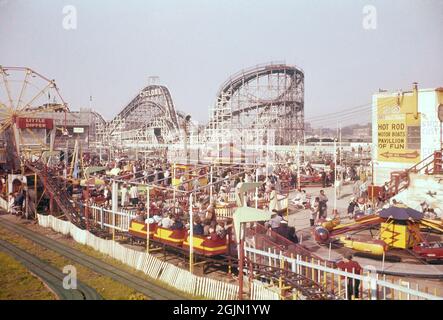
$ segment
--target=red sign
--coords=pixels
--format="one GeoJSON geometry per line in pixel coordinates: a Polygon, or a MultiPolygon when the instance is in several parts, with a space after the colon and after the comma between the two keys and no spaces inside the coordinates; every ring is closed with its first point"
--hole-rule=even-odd
{"type": "Polygon", "coordinates": [[[53,129],[53,119],[37,118],[17,118],[17,121],[16,121],[18,128],[22,129],[29,128],[38,128],[49,129],[53,129]]]}

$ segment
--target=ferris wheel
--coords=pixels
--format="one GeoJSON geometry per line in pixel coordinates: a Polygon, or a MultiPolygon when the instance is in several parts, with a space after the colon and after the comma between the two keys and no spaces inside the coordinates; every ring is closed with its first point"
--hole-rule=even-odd
{"type": "Polygon", "coordinates": [[[17,169],[21,161],[35,155],[41,155],[44,151],[52,148],[57,130],[61,130],[63,135],[67,134],[66,127],[66,114],[69,110],[54,81],[29,68],[23,67],[8,67],[0,66],[0,164],[9,163],[12,169],[17,169]],[[63,112],[61,128],[56,127],[52,116],[53,112],[63,112]],[[46,125],[48,117],[50,124],[46,125]]]}
{"type": "Polygon", "coordinates": [[[8,67],[0,66],[0,134],[13,125],[18,118],[35,117],[40,113],[45,113],[55,111],[69,111],[66,103],[63,99],[56,85],[55,80],[51,80],[37,72],[29,68],[23,67],[8,67]]]}

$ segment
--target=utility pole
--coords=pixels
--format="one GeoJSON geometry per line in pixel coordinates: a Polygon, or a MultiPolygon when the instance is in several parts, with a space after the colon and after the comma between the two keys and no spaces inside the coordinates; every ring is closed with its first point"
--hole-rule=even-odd
{"type": "Polygon", "coordinates": [[[297,186],[301,191],[301,185],[300,168],[300,163],[301,165],[300,156],[300,143],[298,140],[297,145],[297,186]]]}
{"type": "Polygon", "coordinates": [[[337,139],[334,139],[334,215],[337,211],[337,172],[337,149],[336,151],[337,145],[337,139]]]}
{"type": "Polygon", "coordinates": [[[190,193],[189,200],[189,210],[190,228],[189,232],[190,230],[189,252],[189,270],[192,275],[193,272],[193,212],[192,208],[193,206],[193,202],[192,204],[193,198],[192,193],[190,193]]]}

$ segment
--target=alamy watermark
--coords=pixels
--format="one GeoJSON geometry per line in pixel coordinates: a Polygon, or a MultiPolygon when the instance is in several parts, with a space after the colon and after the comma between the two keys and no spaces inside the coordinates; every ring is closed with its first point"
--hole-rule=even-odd
{"type": "Polygon", "coordinates": [[[363,16],[362,25],[365,30],[373,30],[377,29],[377,10],[375,6],[373,5],[365,5],[363,8],[363,16]]]}
{"type": "Polygon", "coordinates": [[[75,6],[71,5],[67,5],[63,7],[62,12],[63,16],[62,23],[62,27],[66,30],[76,30],[77,28],[77,10],[75,6]]]}
{"type": "Polygon", "coordinates": [[[68,265],[63,268],[63,274],[67,274],[63,279],[63,288],[67,290],[73,290],[77,289],[77,272],[76,267],[71,265],[68,265]]]}

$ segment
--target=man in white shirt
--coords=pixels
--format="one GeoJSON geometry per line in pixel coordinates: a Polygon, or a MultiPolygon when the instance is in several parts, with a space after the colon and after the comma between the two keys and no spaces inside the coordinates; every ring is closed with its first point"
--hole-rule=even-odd
{"type": "Polygon", "coordinates": [[[130,201],[133,206],[136,206],[138,203],[138,189],[136,185],[132,185],[129,192],[130,194],[130,201]]]}
{"type": "Polygon", "coordinates": [[[279,228],[280,225],[283,220],[283,217],[281,215],[277,214],[276,214],[265,224],[269,227],[274,230],[279,228]]]}
{"type": "Polygon", "coordinates": [[[166,169],[164,173],[164,185],[167,186],[169,185],[169,181],[170,173],[169,169],[166,169]]]}
{"type": "Polygon", "coordinates": [[[159,223],[158,226],[160,226],[160,227],[168,229],[171,228],[171,227],[174,222],[171,218],[170,216],[168,216],[164,217],[159,223]]]}
{"type": "Polygon", "coordinates": [[[125,207],[127,202],[128,193],[128,189],[127,189],[126,185],[123,185],[122,189],[121,190],[121,207],[125,207]]]}

